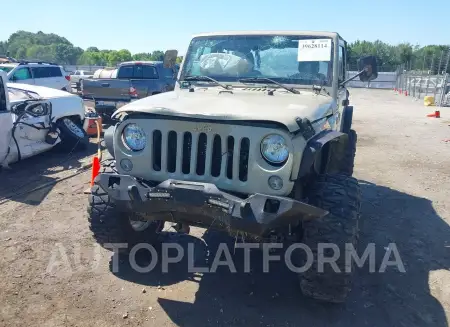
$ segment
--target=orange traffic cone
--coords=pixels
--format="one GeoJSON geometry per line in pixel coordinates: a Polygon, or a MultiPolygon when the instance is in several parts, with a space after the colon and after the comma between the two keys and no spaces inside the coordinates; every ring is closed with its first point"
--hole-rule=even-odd
{"type": "Polygon", "coordinates": [[[98,155],[93,157],[92,169],[92,173],[90,186],[92,187],[94,184],[94,180],[99,173],[100,169],[100,163],[98,155]]]}
{"type": "Polygon", "coordinates": [[[95,124],[97,127],[97,147],[98,145],[97,155],[93,157],[92,164],[92,172],[90,184],[90,187],[83,192],[85,194],[91,194],[91,190],[94,184],[94,180],[98,175],[100,170],[101,164],[100,166],[100,161],[102,157],[101,142],[100,143],[101,125],[101,120],[95,120],[95,124]]]}
{"type": "Polygon", "coordinates": [[[438,110],[437,109],[434,113],[426,115],[428,116],[426,117],[431,117],[440,118],[440,111],[438,110]]]}

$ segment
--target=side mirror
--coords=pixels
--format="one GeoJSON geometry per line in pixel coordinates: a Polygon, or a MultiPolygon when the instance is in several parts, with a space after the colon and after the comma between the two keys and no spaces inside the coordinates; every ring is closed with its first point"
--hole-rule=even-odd
{"type": "Polygon", "coordinates": [[[10,77],[10,80],[13,82],[17,81],[17,79],[15,75],[14,75],[10,77]]]}
{"type": "Polygon", "coordinates": [[[164,60],[163,64],[164,68],[173,68],[176,63],[178,52],[177,50],[167,50],[164,55],[164,60]]]}
{"type": "Polygon", "coordinates": [[[378,76],[377,65],[377,61],[375,56],[367,56],[360,58],[358,61],[358,71],[362,72],[359,76],[360,80],[364,82],[367,82],[376,79],[378,76]]]}

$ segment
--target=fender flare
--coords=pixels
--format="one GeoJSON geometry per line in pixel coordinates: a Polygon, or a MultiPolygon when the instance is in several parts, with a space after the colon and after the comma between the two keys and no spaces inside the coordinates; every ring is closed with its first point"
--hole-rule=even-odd
{"type": "Polygon", "coordinates": [[[349,133],[352,125],[353,111],[353,106],[345,106],[343,109],[341,125],[340,131],[347,134],[349,133]]]}
{"type": "Polygon", "coordinates": [[[309,173],[311,168],[316,160],[322,149],[326,144],[343,136],[346,134],[338,131],[329,130],[325,130],[316,135],[309,140],[308,141],[303,153],[298,174],[298,178],[303,177],[309,173]]]}
{"type": "Polygon", "coordinates": [[[114,153],[114,138],[116,127],[118,125],[113,125],[106,129],[105,128],[104,134],[104,138],[103,136],[105,146],[106,148],[113,158],[115,158],[114,153]]]}

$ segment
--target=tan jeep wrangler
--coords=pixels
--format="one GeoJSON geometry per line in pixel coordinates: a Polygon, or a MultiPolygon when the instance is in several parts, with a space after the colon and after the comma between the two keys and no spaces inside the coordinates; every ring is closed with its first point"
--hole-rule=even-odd
{"type": "MultiPolygon", "coordinates": [[[[357,135],[351,128],[353,108],[349,104],[349,94],[344,84],[357,76],[364,82],[378,77],[375,57],[364,57],[359,60],[360,73],[346,81],[346,43],[337,33],[296,31],[205,33],[192,38],[180,69],[175,90],[145,98],[124,106],[114,113],[119,122],[105,132],[105,143],[112,158],[103,162],[103,167],[92,188],[88,207],[90,227],[99,243],[126,243],[130,245],[155,240],[165,221],[176,223],[176,230],[188,231],[190,226],[214,228],[258,242],[303,242],[317,256],[319,243],[335,243],[341,254],[336,262],[340,273],[327,264],[321,272],[315,265],[299,275],[301,290],[305,295],[330,302],[342,302],[349,291],[351,274],[344,259],[346,243],[356,245],[360,200],[358,181],[352,177],[357,135]]],[[[177,52],[167,51],[165,59],[165,67],[172,66],[177,52]]]]}

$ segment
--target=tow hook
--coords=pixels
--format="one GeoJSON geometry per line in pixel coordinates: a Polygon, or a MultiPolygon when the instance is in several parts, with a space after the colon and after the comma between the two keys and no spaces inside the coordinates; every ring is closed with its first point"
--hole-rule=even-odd
{"type": "Polygon", "coordinates": [[[55,144],[58,139],[59,135],[57,132],[55,132],[49,131],[46,136],[45,138],[45,142],[50,145],[51,145],[55,144]]]}
{"type": "Polygon", "coordinates": [[[136,185],[132,185],[128,187],[128,192],[130,199],[134,202],[142,202],[142,199],[139,193],[139,191],[136,185]]]}

